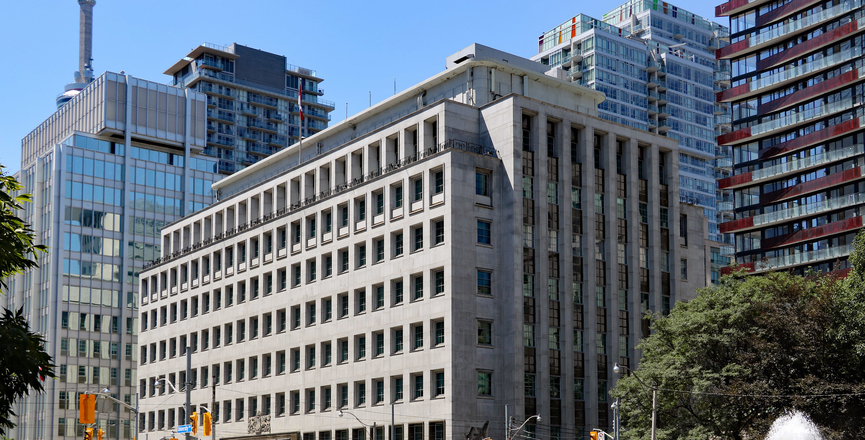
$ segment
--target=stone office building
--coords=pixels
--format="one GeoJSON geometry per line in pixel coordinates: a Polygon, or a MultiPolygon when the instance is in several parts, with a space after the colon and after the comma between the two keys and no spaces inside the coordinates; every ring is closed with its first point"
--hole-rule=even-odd
{"type": "Polygon", "coordinates": [[[644,310],[665,311],[706,283],[704,268],[706,221],[700,208],[677,203],[677,141],[598,118],[597,106],[605,97],[599,92],[568,82],[561,71],[477,44],[448,57],[446,70],[251,167],[216,183],[219,202],[162,229],[163,257],[142,272],[139,387],[143,408],[139,425],[149,435],[165,435],[187,421],[183,394],[154,384],[163,378],[177,387],[192,383],[192,403],[212,409],[219,435],[245,434],[249,418],[259,413],[271,416],[272,432],[300,432],[304,440],[363,439],[369,433],[377,439],[390,438],[392,405],[397,439],[458,439],[490,420],[489,437],[505,438],[505,404],[518,427],[526,418],[539,413],[524,429],[550,438],[580,437],[590,428],[611,426],[608,391],[616,381],[611,368],[617,362],[635,367],[640,355],[634,347],[647,330],[642,320],[644,310]],[[191,349],[192,371],[187,377],[184,350],[191,349]],[[211,382],[216,381],[216,403],[211,405],[211,382]],[[354,417],[338,417],[341,409],[354,417]]]}

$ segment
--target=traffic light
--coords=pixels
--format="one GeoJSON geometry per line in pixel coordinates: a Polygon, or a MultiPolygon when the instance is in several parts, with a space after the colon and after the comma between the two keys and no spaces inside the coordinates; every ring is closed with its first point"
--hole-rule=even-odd
{"type": "Polygon", "coordinates": [[[590,431],[589,435],[590,435],[591,440],[599,440],[599,438],[598,431],[590,431]]]}
{"type": "MultiPolygon", "coordinates": [[[[90,394],[81,394],[79,397],[79,424],[91,424],[95,423],[95,415],[96,395],[90,394]]],[[[92,431],[91,433],[91,440],[92,440],[92,431]]]]}
{"type": "Polygon", "coordinates": [[[98,429],[97,434],[97,436],[98,440],[103,440],[104,432],[102,429],[98,429]]]}
{"type": "Polygon", "coordinates": [[[84,439],[87,440],[93,440],[93,429],[91,428],[86,428],[85,432],[85,436],[84,439]]]}
{"type": "Polygon", "coordinates": [[[195,435],[197,434],[198,418],[197,412],[193,412],[190,417],[191,422],[192,434],[195,435]]]}
{"type": "Polygon", "coordinates": [[[211,421],[212,423],[210,411],[203,414],[203,430],[204,436],[210,436],[211,434],[211,421]]]}

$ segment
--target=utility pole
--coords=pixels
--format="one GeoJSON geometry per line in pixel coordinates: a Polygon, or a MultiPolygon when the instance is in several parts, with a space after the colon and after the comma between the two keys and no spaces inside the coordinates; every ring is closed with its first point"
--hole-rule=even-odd
{"type": "MultiPolygon", "coordinates": [[[[185,416],[188,421],[191,415],[190,410],[191,388],[191,353],[190,349],[187,345],[185,349],[186,351],[186,393],[185,412],[185,416]]],[[[190,433],[189,432],[185,433],[185,440],[190,440],[190,433]]]]}
{"type": "Polygon", "coordinates": [[[506,430],[505,432],[506,436],[505,436],[507,440],[510,440],[510,425],[509,410],[508,405],[505,405],[505,412],[506,430]]]}
{"type": "Polygon", "coordinates": [[[212,383],[212,399],[210,408],[211,414],[211,435],[213,440],[216,440],[215,428],[215,424],[216,420],[213,416],[213,411],[215,410],[216,398],[215,399],[216,391],[216,376],[214,373],[212,383]]]}

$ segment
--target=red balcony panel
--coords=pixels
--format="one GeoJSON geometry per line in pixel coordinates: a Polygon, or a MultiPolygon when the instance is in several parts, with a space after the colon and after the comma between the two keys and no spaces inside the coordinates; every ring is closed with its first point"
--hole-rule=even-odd
{"type": "Polygon", "coordinates": [[[735,10],[742,7],[747,5],[749,3],[748,0],[732,0],[715,7],[715,16],[718,17],[729,15],[735,10]]]}
{"type": "Polygon", "coordinates": [[[717,141],[719,145],[726,145],[734,143],[741,140],[749,138],[751,135],[751,131],[750,127],[747,127],[733,132],[727,133],[717,137],[717,141]]]}
{"type": "Polygon", "coordinates": [[[750,47],[749,39],[744,39],[737,42],[721,48],[716,50],[716,59],[722,59],[731,58],[735,54],[750,47]]]}
{"type": "Polygon", "coordinates": [[[754,221],[752,216],[723,223],[719,224],[721,233],[730,233],[742,229],[752,227],[754,226],[754,221]]]}
{"type": "Polygon", "coordinates": [[[760,203],[763,204],[773,203],[782,200],[799,196],[843,183],[862,177],[861,167],[857,167],[809,181],[798,184],[794,186],[760,195],[760,203]]]}
{"type": "Polygon", "coordinates": [[[809,134],[794,139],[760,151],[758,156],[761,160],[777,156],[788,152],[797,150],[832,138],[844,135],[859,128],[860,126],[860,118],[855,118],[809,134]]]}
{"type": "Polygon", "coordinates": [[[859,77],[859,69],[855,69],[844,73],[806,88],[799,90],[792,94],[779,98],[768,103],[759,105],[758,108],[758,114],[764,115],[785,107],[791,106],[802,101],[815,97],[835,88],[841,87],[858,79],[859,77]]]}
{"type": "Polygon", "coordinates": [[[716,93],[716,98],[718,102],[729,102],[733,100],[736,96],[750,92],[750,85],[747,83],[738,86],[727,89],[716,93]]]}
{"type": "Polygon", "coordinates": [[[769,249],[794,244],[800,242],[845,232],[853,229],[857,229],[863,227],[863,217],[859,216],[827,224],[802,230],[793,233],[762,240],[762,249],[769,249]]]}
{"type": "Polygon", "coordinates": [[[756,262],[750,262],[734,266],[726,266],[721,268],[721,275],[727,275],[737,270],[746,269],[747,272],[752,272],[755,270],[756,262]]]}
{"type": "Polygon", "coordinates": [[[752,173],[751,171],[744,173],[717,180],[719,189],[724,189],[744,184],[750,182],[752,179],[752,173]]]}
{"type": "Polygon", "coordinates": [[[757,17],[757,27],[762,27],[806,7],[823,2],[820,0],[795,0],[791,2],[757,17]]]}
{"type": "Polygon", "coordinates": [[[858,21],[851,21],[851,22],[839,27],[828,33],[823,34],[817,37],[795,45],[768,58],[758,61],[757,66],[758,71],[767,70],[788,61],[802,56],[821,47],[829,44],[857,30],[857,25],[858,21]]]}

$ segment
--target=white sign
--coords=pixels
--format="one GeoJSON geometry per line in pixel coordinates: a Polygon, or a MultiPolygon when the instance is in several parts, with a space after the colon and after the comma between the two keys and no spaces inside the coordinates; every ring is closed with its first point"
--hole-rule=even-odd
{"type": "Polygon", "coordinates": [[[192,425],[179,425],[177,431],[177,433],[188,433],[192,432],[192,425]]]}

